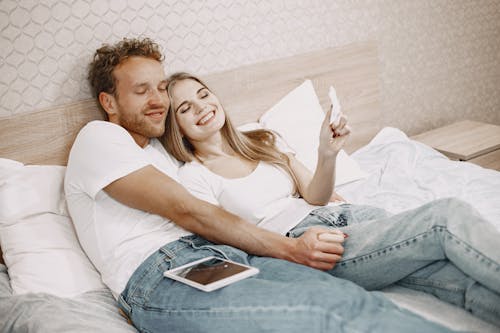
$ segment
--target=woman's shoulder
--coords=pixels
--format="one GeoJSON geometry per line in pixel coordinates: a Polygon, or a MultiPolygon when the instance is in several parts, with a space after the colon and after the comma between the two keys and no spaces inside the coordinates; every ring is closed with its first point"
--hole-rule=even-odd
{"type": "Polygon", "coordinates": [[[179,168],[178,175],[180,182],[190,190],[203,191],[210,189],[213,191],[220,188],[222,182],[220,177],[211,172],[204,166],[198,162],[192,161],[194,162],[186,162],[183,166],[179,168]]]}

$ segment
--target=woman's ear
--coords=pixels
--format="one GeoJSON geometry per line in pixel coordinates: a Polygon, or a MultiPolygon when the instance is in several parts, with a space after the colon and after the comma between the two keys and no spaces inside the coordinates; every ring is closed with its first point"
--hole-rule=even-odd
{"type": "Polygon", "coordinates": [[[104,110],[108,115],[108,118],[111,120],[112,116],[116,114],[116,101],[113,95],[110,94],[105,92],[101,92],[98,97],[99,102],[104,110]]]}

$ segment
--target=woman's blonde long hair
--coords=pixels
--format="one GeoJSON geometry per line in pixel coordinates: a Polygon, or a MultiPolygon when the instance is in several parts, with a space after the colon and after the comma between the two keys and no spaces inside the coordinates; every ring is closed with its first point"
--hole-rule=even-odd
{"type": "MultiPolygon", "coordinates": [[[[276,165],[285,171],[292,179],[295,185],[295,192],[299,184],[292,170],[289,165],[289,160],[288,156],[277,149],[275,144],[277,134],[269,130],[261,129],[244,132],[237,131],[232,124],[226,112],[225,122],[221,130],[222,139],[227,142],[234,152],[243,158],[252,161],[264,161],[276,165]]],[[[194,148],[187,138],[182,133],[176,119],[172,95],[172,89],[178,81],[187,80],[193,80],[199,83],[211,92],[210,88],[200,79],[188,73],[183,72],[179,72],[171,75],[168,79],[168,84],[167,89],[170,99],[170,107],[167,116],[165,133],[160,139],[165,148],[172,156],[181,161],[186,162],[192,162],[195,158],[194,148]]]]}

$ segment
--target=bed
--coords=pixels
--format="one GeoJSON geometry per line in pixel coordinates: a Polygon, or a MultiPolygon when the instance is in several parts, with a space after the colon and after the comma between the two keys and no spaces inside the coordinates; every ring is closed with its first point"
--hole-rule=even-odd
{"type": "MultiPolygon", "coordinates": [[[[437,198],[454,196],[469,202],[478,209],[500,230],[500,173],[464,162],[454,162],[429,147],[409,139],[403,131],[382,124],[379,86],[377,46],[375,42],[362,42],[242,67],[236,69],[204,76],[205,81],[219,96],[233,121],[244,128],[283,126],[299,128],[284,136],[302,135],[297,141],[307,161],[311,148],[305,122],[315,118],[308,112],[308,104],[301,104],[301,94],[312,89],[317,95],[311,102],[314,108],[329,108],[328,87],[334,83],[344,112],[348,115],[353,133],[345,149],[343,181],[338,184],[337,191],[350,202],[382,207],[394,213],[414,207],[437,198]],[[297,108],[293,116],[289,108],[297,108]]],[[[103,118],[94,100],[85,100],[28,114],[22,114],[0,119],[0,245],[4,253],[0,268],[0,332],[133,332],[137,331],[120,314],[109,290],[99,281],[99,277],[78,245],[64,202],[61,179],[69,150],[78,130],[88,121],[103,118]],[[61,229],[51,234],[40,228],[41,222],[56,223],[61,229]],[[34,247],[52,240],[66,240],[63,245],[45,244],[48,250],[34,247]],[[60,295],[47,292],[62,286],[66,288],[60,295]],[[47,271],[55,263],[54,270],[61,269],[61,273],[47,271]],[[18,235],[24,232],[29,243],[18,235]],[[27,245],[30,251],[16,248],[27,245]],[[42,202],[51,208],[40,207],[42,202]],[[23,186],[14,188],[22,180],[23,186]],[[62,195],[56,201],[54,195],[62,195]],[[60,255],[61,248],[67,251],[60,255]]],[[[393,286],[382,291],[397,304],[454,329],[477,332],[499,332],[497,328],[451,305],[441,302],[436,297],[397,286],[393,286]]]]}

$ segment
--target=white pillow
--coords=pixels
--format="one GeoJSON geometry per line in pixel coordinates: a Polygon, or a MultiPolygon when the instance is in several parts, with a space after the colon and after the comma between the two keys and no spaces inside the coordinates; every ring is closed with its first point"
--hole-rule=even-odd
{"type": "MultiPolygon", "coordinates": [[[[325,116],[311,81],[307,80],[290,92],[264,114],[260,117],[259,122],[264,128],[271,129],[279,133],[290,148],[294,150],[296,154],[296,158],[304,164],[311,172],[315,170],[317,162],[317,150],[319,143],[319,136],[321,125],[325,116]]],[[[339,186],[350,182],[364,178],[367,176],[360,168],[357,162],[353,159],[342,149],[337,156],[336,167],[336,178],[335,185],[339,186]]]]}
{"type": "Polygon", "coordinates": [[[26,166],[18,162],[0,158],[0,242],[14,295],[32,292],[42,292],[64,297],[71,297],[87,291],[104,288],[98,273],[80,247],[66,207],[63,185],[65,166],[26,166]]]}

